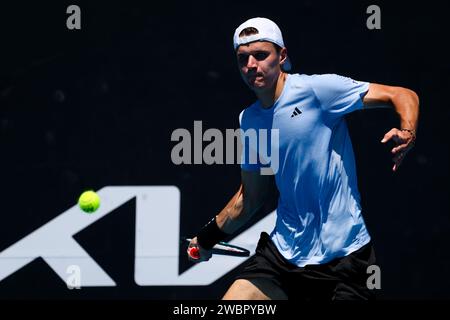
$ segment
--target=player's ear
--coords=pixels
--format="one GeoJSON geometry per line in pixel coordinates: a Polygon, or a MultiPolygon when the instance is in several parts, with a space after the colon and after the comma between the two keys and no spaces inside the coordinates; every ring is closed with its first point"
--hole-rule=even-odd
{"type": "Polygon", "coordinates": [[[285,63],[287,58],[287,49],[285,48],[281,48],[280,53],[280,65],[281,65],[285,63]]]}

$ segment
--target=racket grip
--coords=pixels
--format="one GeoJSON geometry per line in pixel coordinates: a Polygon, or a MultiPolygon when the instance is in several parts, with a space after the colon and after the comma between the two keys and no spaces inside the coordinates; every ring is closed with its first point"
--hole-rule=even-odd
{"type": "Polygon", "coordinates": [[[188,253],[191,258],[196,260],[199,259],[200,259],[200,255],[199,248],[195,247],[192,247],[188,249],[188,253]]]}

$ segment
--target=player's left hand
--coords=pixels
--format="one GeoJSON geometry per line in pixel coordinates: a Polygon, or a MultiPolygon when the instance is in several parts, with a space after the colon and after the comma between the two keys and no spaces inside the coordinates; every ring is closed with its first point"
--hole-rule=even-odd
{"type": "Polygon", "coordinates": [[[408,130],[404,130],[393,128],[388,132],[386,133],[381,141],[383,144],[389,141],[393,141],[395,146],[391,151],[394,156],[393,159],[394,165],[392,169],[394,172],[397,171],[404,158],[408,151],[409,151],[413,148],[415,140],[415,134],[408,130]]]}

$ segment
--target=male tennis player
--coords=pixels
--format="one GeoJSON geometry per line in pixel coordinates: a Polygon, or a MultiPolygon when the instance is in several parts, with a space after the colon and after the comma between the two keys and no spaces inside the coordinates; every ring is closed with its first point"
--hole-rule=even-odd
{"type": "Polygon", "coordinates": [[[200,230],[189,246],[198,247],[200,255],[199,262],[210,259],[212,246],[237,230],[279,190],[276,225],[270,235],[262,233],[255,254],[245,264],[242,272],[225,294],[224,299],[277,299],[334,300],[373,299],[373,291],[367,288],[367,267],[376,262],[369,235],[362,216],[352,147],[344,115],[353,111],[383,104],[391,104],[399,116],[400,126],[387,132],[381,142],[393,141],[395,146],[392,150],[394,164],[393,171],[398,169],[405,155],[413,146],[416,136],[419,108],[419,97],[409,89],[359,81],[333,74],[314,75],[288,74],[289,62],[281,31],[275,23],[265,18],[254,18],[245,22],[236,29],[234,36],[234,46],[241,75],[244,81],[256,95],[257,101],[242,112],[240,117],[241,129],[279,129],[279,167],[273,175],[263,175],[259,172],[263,164],[242,163],[242,185],[222,211],[200,230]]]}

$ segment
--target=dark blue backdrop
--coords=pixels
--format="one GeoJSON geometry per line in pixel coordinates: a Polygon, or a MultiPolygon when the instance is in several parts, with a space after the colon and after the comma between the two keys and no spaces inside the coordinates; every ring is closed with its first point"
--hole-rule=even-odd
{"type": "MultiPolygon", "coordinates": [[[[382,30],[367,30],[366,25],[368,1],[345,1],[335,2],[299,0],[267,3],[259,1],[242,3],[185,1],[145,4],[127,1],[17,2],[0,5],[0,203],[0,252],[73,205],[81,192],[87,188],[98,189],[106,185],[177,185],[181,191],[181,234],[192,234],[222,208],[239,184],[239,167],[235,165],[173,165],[170,156],[172,131],[179,127],[193,131],[193,120],[202,120],[204,128],[238,128],[238,113],[255,98],[240,79],[232,49],[232,34],[237,25],[251,16],[265,16],[276,20],[282,28],[295,73],[337,73],[361,80],[411,88],[419,94],[421,101],[421,118],[416,148],[409,155],[398,173],[392,174],[389,150],[378,142],[390,128],[398,124],[393,110],[373,110],[351,114],[348,120],[356,156],[365,218],[372,235],[382,273],[381,299],[416,299],[449,298],[450,241],[448,128],[450,121],[450,106],[446,97],[450,83],[449,49],[445,45],[449,32],[447,20],[448,8],[437,2],[416,3],[378,1],[382,15],[382,30]],[[82,12],[82,30],[69,32],[66,27],[66,9],[69,4],[78,4],[82,12]]],[[[76,237],[117,282],[119,286],[111,288],[85,288],[71,292],[42,259],[36,260],[0,283],[0,298],[149,298],[154,299],[219,298],[230,283],[235,271],[208,287],[138,287],[133,280],[134,233],[134,201],[118,209],[120,213],[85,230],[76,237]]],[[[187,261],[181,261],[182,271],[190,266],[187,261]]]]}

